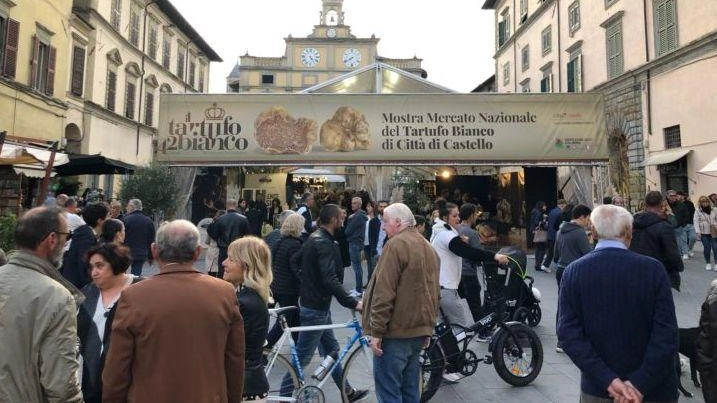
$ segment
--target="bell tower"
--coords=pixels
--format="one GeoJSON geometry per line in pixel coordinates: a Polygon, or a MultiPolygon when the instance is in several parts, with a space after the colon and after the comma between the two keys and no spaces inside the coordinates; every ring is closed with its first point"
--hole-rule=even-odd
{"type": "Polygon", "coordinates": [[[342,9],[343,0],[322,0],[322,11],[320,14],[320,18],[321,20],[319,25],[328,26],[344,26],[344,13],[342,9]]]}

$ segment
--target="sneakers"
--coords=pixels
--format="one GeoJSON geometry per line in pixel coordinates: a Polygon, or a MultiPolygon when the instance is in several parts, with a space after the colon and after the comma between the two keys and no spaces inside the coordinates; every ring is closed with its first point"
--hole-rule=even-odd
{"type": "Polygon", "coordinates": [[[705,267],[706,272],[707,271],[711,271],[712,269],[712,265],[709,263],[707,263],[705,267]]]}
{"type": "Polygon", "coordinates": [[[690,251],[688,253],[689,257],[694,257],[694,252],[690,251]]]}
{"type": "Polygon", "coordinates": [[[368,395],[369,391],[367,390],[358,390],[354,388],[350,388],[352,389],[347,393],[347,397],[349,402],[355,402],[360,400],[364,398],[368,395]]]}
{"type": "Polygon", "coordinates": [[[539,267],[541,268],[536,268],[537,271],[539,271],[547,273],[551,273],[551,269],[550,268],[543,265],[539,267]]]}
{"type": "Polygon", "coordinates": [[[463,378],[463,376],[457,373],[444,373],[442,377],[445,382],[452,384],[458,383],[459,380],[463,378]]]}
{"type": "Polygon", "coordinates": [[[360,298],[362,296],[362,292],[360,292],[354,289],[349,294],[349,296],[356,298],[360,298]]]}
{"type": "Polygon", "coordinates": [[[682,260],[687,260],[689,259],[689,255],[687,254],[683,254],[682,256],[682,260]]]}
{"type": "Polygon", "coordinates": [[[559,353],[564,353],[564,351],[561,347],[557,346],[556,347],[556,352],[559,353]]]}

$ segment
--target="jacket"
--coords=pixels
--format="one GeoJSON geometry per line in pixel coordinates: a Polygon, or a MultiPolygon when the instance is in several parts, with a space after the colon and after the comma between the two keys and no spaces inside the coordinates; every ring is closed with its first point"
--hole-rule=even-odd
{"type": "Polygon", "coordinates": [[[278,229],[274,229],[270,232],[264,237],[264,240],[270,249],[273,249],[274,245],[280,240],[282,236],[280,232],[280,229],[276,228],[278,229]]]}
{"type": "Polygon", "coordinates": [[[643,255],[652,257],[660,261],[665,268],[671,281],[672,287],[679,291],[681,281],[679,273],[683,271],[684,267],[677,244],[674,228],[668,221],[653,212],[646,211],[635,214],[633,225],[633,237],[629,249],[643,255]]]}
{"type": "Polygon", "coordinates": [[[93,230],[89,225],[85,224],[77,228],[73,233],[69,249],[63,256],[62,275],[66,278],[78,289],[83,288],[86,284],[90,283],[89,266],[86,256],[87,251],[98,243],[97,239],[93,230]]]}
{"type": "Polygon", "coordinates": [[[348,244],[361,244],[363,247],[367,220],[368,222],[368,217],[365,211],[359,209],[348,217],[346,226],[344,230],[348,244]]]}
{"type": "Polygon", "coordinates": [[[676,365],[678,346],[678,331],[674,305],[668,279],[661,264],[656,260],[610,244],[618,242],[599,240],[595,250],[570,264],[563,273],[559,292],[557,336],[561,347],[581,371],[581,390],[590,395],[608,399],[607,387],[614,378],[631,381],[644,396],[644,401],[657,402],[676,401],[678,397],[676,365]]]}
{"type": "Polygon", "coordinates": [[[256,208],[252,208],[247,210],[245,215],[247,220],[249,224],[250,234],[256,236],[261,237],[261,232],[263,223],[266,220],[262,218],[262,212],[256,208]]]}
{"type": "Polygon", "coordinates": [[[561,226],[557,234],[554,250],[554,261],[560,267],[564,267],[583,256],[592,250],[591,246],[584,228],[577,224],[570,222],[564,222],[561,226]]]}
{"type": "Polygon", "coordinates": [[[548,214],[548,218],[547,239],[550,241],[555,241],[558,229],[562,221],[562,210],[558,207],[554,207],[548,214]]]}
{"type": "Polygon", "coordinates": [[[166,265],[159,273],[124,290],[119,298],[111,332],[111,341],[102,376],[103,384],[103,403],[128,402],[140,403],[169,402],[241,402],[245,362],[244,327],[234,288],[228,282],[178,266],[166,265]]]}
{"type": "Polygon", "coordinates": [[[701,308],[701,314],[699,326],[700,330],[697,347],[697,368],[701,374],[703,391],[705,394],[705,403],[713,403],[717,402],[717,280],[713,280],[707,296],[701,308]],[[708,401],[708,396],[713,399],[708,401]]]}
{"type": "Polygon", "coordinates": [[[22,249],[10,255],[9,262],[0,268],[0,358],[0,402],[42,403],[47,402],[83,402],[78,375],[77,349],[76,306],[82,302],[83,296],[70,282],[63,278],[50,262],[22,249]]]}
{"type": "Polygon", "coordinates": [[[343,270],[342,258],[338,243],[333,235],[328,232],[325,228],[321,227],[309,236],[301,250],[301,266],[300,304],[314,310],[326,311],[330,309],[331,299],[333,295],[341,305],[351,309],[355,308],[358,301],[348,295],[337,277],[338,270],[343,270]]]}
{"type": "Polygon", "coordinates": [[[305,218],[304,227],[304,231],[307,233],[311,233],[313,228],[312,227],[313,225],[311,211],[309,207],[305,204],[299,204],[295,211],[300,214],[305,218]]]}
{"type": "Polygon", "coordinates": [[[711,225],[713,224],[717,225],[717,208],[712,207],[709,214],[705,212],[700,209],[696,210],[694,214],[693,220],[695,232],[699,235],[703,234],[707,235],[711,235],[711,225]]]}
{"type": "Polygon", "coordinates": [[[538,210],[534,208],[531,212],[529,230],[533,234],[538,225],[543,224],[541,227],[543,229],[547,229],[547,214],[542,211],[543,210],[538,210]]]}
{"type": "MultiPolygon", "coordinates": [[[[98,329],[93,319],[100,295],[100,290],[94,283],[90,283],[81,289],[86,298],[78,310],[77,319],[78,336],[80,340],[80,353],[83,359],[82,384],[82,393],[86,403],[101,402],[102,394],[102,381],[101,376],[110,341],[110,336],[112,324],[116,310],[116,303],[106,314],[106,321],[104,329],[98,329]],[[103,332],[103,337],[100,341],[99,332],[103,332]]],[[[132,276],[132,284],[142,280],[142,277],[132,276]]]]}
{"type": "Polygon", "coordinates": [[[263,369],[262,358],[262,349],[266,340],[269,324],[269,314],[267,305],[256,291],[249,287],[241,287],[237,293],[237,297],[244,324],[245,346],[245,374],[243,395],[248,396],[254,396],[263,394],[269,391],[268,381],[265,373],[263,369]]]}
{"type": "Polygon", "coordinates": [[[217,242],[217,246],[221,249],[226,250],[231,242],[250,233],[249,223],[246,217],[240,214],[235,210],[229,210],[227,213],[216,219],[207,229],[208,235],[217,242]]]}
{"type": "MultiPolygon", "coordinates": [[[[478,234],[472,227],[467,224],[459,224],[457,228],[459,235],[463,236],[468,237],[468,243],[471,247],[476,248],[482,248],[478,234]]],[[[478,274],[477,267],[479,263],[470,259],[462,259],[462,271],[461,276],[467,276],[476,277],[478,274]]]]}
{"type": "Polygon", "coordinates": [[[379,234],[381,229],[381,219],[377,216],[369,220],[369,248],[376,254],[377,247],[378,243],[379,234]]]}
{"type": "Polygon", "coordinates": [[[413,229],[407,228],[390,238],[384,248],[364,295],[364,309],[362,315],[362,326],[365,333],[378,338],[407,338],[432,335],[438,313],[440,288],[438,272],[440,265],[438,255],[422,235],[413,229]]]}
{"type": "Polygon", "coordinates": [[[155,229],[153,221],[139,210],[136,210],[123,217],[126,233],[124,242],[125,246],[129,247],[132,255],[133,260],[146,260],[151,257],[151,245],[155,240],[155,229]]]}
{"type": "Polygon", "coordinates": [[[299,295],[300,287],[300,260],[301,256],[299,252],[303,243],[297,238],[290,236],[283,236],[274,245],[271,249],[273,278],[271,286],[271,290],[274,294],[295,296],[299,295]]]}
{"type": "Polygon", "coordinates": [[[692,214],[690,216],[690,211],[687,205],[683,202],[678,201],[669,205],[671,208],[676,220],[676,227],[682,227],[686,225],[691,223],[692,214]]]}

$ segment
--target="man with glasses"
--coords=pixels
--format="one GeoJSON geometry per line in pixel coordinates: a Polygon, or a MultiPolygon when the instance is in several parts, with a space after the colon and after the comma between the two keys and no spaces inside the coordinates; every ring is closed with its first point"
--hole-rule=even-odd
{"type": "Polygon", "coordinates": [[[44,401],[83,402],[78,376],[76,310],[84,298],[77,288],[60,275],[57,268],[62,258],[63,247],[70,233],[62,211],[55,207],[40,207],[28,211],[18,220],[14,235],[17,250],[10,258],[8,263],[0,268],[0,322],[9,325],[0,327],[0,345],[2,349],[0,364],[3,379],[0,383],[0,402],[39,402],[44,401]]]}

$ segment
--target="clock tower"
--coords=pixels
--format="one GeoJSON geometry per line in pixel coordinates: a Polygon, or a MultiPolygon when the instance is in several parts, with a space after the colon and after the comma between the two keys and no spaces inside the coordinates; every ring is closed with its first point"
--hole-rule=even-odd
{"type": "Polygon", "coordinates": [[[307,37],[294,37],[290,35],[285,39],[286,49],[283,57],[256,57],[245,53],[227,78],[227,92],[297,92],[351,71],[378,62],[382,62],[425,78],[427,74],[421,67],[422,60],[415,57],[411,59],[397,59],[381,57],[377,52],[378,39],[373,35],[369,38],[358,38],[351,34],[351,27],[346,25],[343,7],[343,0],[322,0],[319,22],[307,37]]]}

